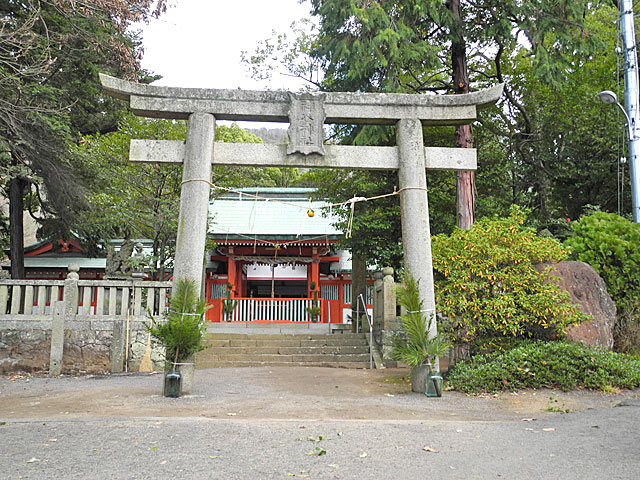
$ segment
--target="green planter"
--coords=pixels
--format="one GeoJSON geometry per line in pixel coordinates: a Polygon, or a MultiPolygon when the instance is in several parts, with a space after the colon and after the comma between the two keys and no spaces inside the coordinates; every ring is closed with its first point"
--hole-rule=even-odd
{"type": "Polygon", "coordinates": [[[163,395],[166,397],[177,398],[181,396],[182,392],[182,377],[179,371],[175,370],[170,370],[165,373],[164,380],[163,395]]]}
{"type": "Polygon", "coordinates": [[[427,378],[425,395],[428,397],[442,397],[443,382],[443,378],[437,373],[430,373],[427,378]]]}

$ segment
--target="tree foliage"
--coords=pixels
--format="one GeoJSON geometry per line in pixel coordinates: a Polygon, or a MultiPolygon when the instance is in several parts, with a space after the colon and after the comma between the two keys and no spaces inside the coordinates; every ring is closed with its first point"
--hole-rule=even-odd
{"type": "Polygon", "coordinates": [[[525,215],[516,207],[508,218],[483,218],[470,229],[464,231],[457,229],[449,236],[439,235],[433,238],[432,243],[437,311],[447,319],[440,327],[459,343],[468,343],[479,337],[508,336],[526,338],[547,338],[562,335],[567,327],[585,320],[587,316],[570,304],[568,294],[553,283],[548,270],[540,274],[535,268],[535,264],[564,260],[567,254],[558,240],[538,237],[532,230],[523,227],[525,215]]]}
{"type": "Polygon", "coordinates": [[[128,114],[123,119],[115,132],[85,136],[73,152],[92,174],[87,195],[89,207],[81,222],[77,222],[74,231],[90,254],[96,254],[102,249],[103,243],[113,239],[145,238],[153,240],[153,250],[150,267],[162,277],[162,269],[173,255],[177,225],[181,179],[181,170],[180,166],[143,164],[129,162],[129,143],[132,138],[146,139],[181,140],[186,139],[186,126],[184,122],[144,119],[128,114]]]}
{"type": "MultiPolygon", "coordinates": [[[[182,176],[182,167],[175,165],[133,163],[129,161],[129,146],[132,139],[172,140],[185,141],[187,132],[187,122],[142,118],[126,113],[115,132],[85,136],[73,150],[73,154],[87,171],[91,173],[87,186],[88,207],[81,221],[76,222],[74,232],[90,254],[97,254],[108,240],[123,238],[141,238],[154,240],[150,269],[163,277],[163,268],[169,265],[174,254],[182,176]]],[[[225,187],[241,187],[255,185],[276,186],[279,180],[288,175],[288,169],[231,168],[214,165],[212,172],[212,183],[225,187]]],[[[229,142],[260,143],[261,139],[234,124],[228,126],[219,124],[216,128],[216,141],[229,142]]]]}
{"type": "Polygon", "coordinates": [[[165,9],[165,0],[91,0],[80,2],[69,0],[6,0],[0,6],[0,155],[2,184],[10,201],[11,221],[12,276],[19,277],[24,274],[22,266],[22,212],[25,205],[39,207],[31,212],[46,227],[42,235],[56,234],[68,238],[71,226],[87,207],[84,197],[84,172],[68,155],[69,144],[81,133],[114,128],[120,105],[102,96],[97,77],[98,70],[134,78],[142,78],[138,63],[140,50],[136,36],[126,29],[133,23],[160,14],[165,9]]]}
{"type": "Polygon", "coordinates": [[[612,213],[596,212],[582,217],[577,221],[571,222],[572,236],[565,241],[565,245],[572,251],[572,255],[575,259],[590,264],[604,280],[607,286],[607,290],[620,311],[637,303],[640,296],[640,225],[612,213]]]}
{"type": "MultiPolygon", "coordinates": [[[[619,169],[618,160],[622,154],[618,112],[600,103],[596,96],[599,91],[612,88],[615,83],[616,57],[614,52],[616,39],[615,22],[617,11],[605,5],[593,5],[581,21],[583,36],[589,38],[589,50],[563,60],[564,71],[560,81],[552,81],[540,73],[528,48],[524,48],[518,43],[500,45],[496,58],[487,63],[474,63],[473,69],[482,69],[492,78],[506,82],[506,103],[502,109],[481,112],[481,126],[475,130],[482,138],[477,143],[479,150],[478,186],[480,199],[495,198],[488,206],[499,205],[503,210],[508,201],[530,208],[538,229],[546,228],[556,234],[558,219],[577,218],[586,204],[598,205],[607,210],[616,211],[619,205],[620,179],[625,185],[628,181],[619,169]],[[502,181],[503,191],[493,189],[495,184],[483,181],[489,175],[502,181]]],[[[486,206],[480,206],[480,214],[490,213],[486,206]]],[[[553,30],[546,38],[553,39],[553,30]]]]}
{"type": "MultiPolygon", "coordinates": [[[[460,87],[452,83],[452,45],[466,41],[470,90],[505,82],[505,97],[498,107],[482,112],[474,128],[474,144],[478,151],[476,216],[506,214],[513,203],[532,209],[529,221],[554,233],[558,218],[576,218],[586,204],[596,204],[613,211],[618,203],[616,177],[627,179],[617,170],[620,153],[615,128],[615,110],[598,104],[594,95],[615,83],[615,10],[610,1],[492,0],[460,0],[460,23],[451,10],[452,2],[413,0],[352,1],[330,0],[309,0],[318,28],[305,33],[305,42],[271,41],[268,55],[256,55],[250,60],[267,65],[261,72],[263,76],[275,71],[274,62],[292,74],[318,67],[319,89],[368,92],[453,93],[460,87]],[[300,64],[291,63],[297,51],[300,64]]],[[[436,232],[450,231],[455,223],[446,214],[455,214],[455,181],[451,172],[430,173],[429,183],[432,223],[436,232]]],[[[355,129],[347,126],[334,129],[333,141],[365,145],[395,145],[393,128],[367,127],[355,129]]],[[[313,179],[321,190],[332,191],[332,174],[313,179]]],[[[434,145],[431,130],[425,128],[425,144],[434,145]]],[[[449,129],[447,146],[454,146],[453,129],[449,129]]],[[[390,190],[395,182],[387,182],[385,190],[390,190]]],[[[349,196],[364,194],[354,189],[349,196]]]]}

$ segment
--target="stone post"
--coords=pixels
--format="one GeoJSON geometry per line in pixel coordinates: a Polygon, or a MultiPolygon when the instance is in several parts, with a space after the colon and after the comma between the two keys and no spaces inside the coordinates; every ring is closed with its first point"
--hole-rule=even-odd
{"type": "Polygon", "coordinates": [[[179,279],[190,279],[200,284],[202,277],[208,220],[208,214],[210,187],[211,165],[213,153],[215,130],[215,119],[213,115],[201,112],[197,112],[190,115],[186,146],[180,202],[180,207],[174,266],[174,284],[179,279]]]}
{"type": "Polygon", "coordinates": [[[69,272],[66,279],[65,278],[63,296],[65,321],[70,321],[75,319],[78,308],[78,294],[79,266],[76,264],[69,264],[68,269],[69,272]]]}
{"type": "Polygon", "coordinates": [[[51,335],[50,363],[49,374],[51,376],[57,376],[61,374],[64,342],[64,302],[56,301],[52,303],[53,313],[51,335]]]}
{"type": "Polygon", "coordinates": [[[122,373],[124,370],[125,355],[126,329],[124,320],[121,315],[119,318],[113,318],[113,325],[111,347],[111,359],[112,365],[111,369],[112,373],[122,373]]]}
{"type": "Polygon", "coordinates": [[[52,301],[53,311],[51,338],[50,367],[49,374],[54,377],[61,374],[62,368],[64,344],[64,325],[68,322],[75,320],[78,306],[78,292],[79,268],[77,264],[71,264],[67,267],[69,272],[65,280],[63,290],[63,301],[52,301]]]}
{"type": "Polygon", "coordinates": [[[373,290],[373,315],[374,337],[377,344],[381,345],[381,333],[383,326],[383,322],[384,300],[382,287],[383,283],[383,276],[382,272],[375,272],[373,275],[374,279],[373,290]]]}
{"type": "Polygon", "coordinates": [[[419,293],[427,318],[432,317],[430,336],[435,336],[437,331],[433,277],[426,177],[425,156],[421,121],[414,119],[402,119],[397,124],[397,143],[399,155],[399,168],[398,173],[399,181],[402,230],[404,258],[404,264],[415,280],[419,282],[419,293]]]}
{"type": "Polygon", "coordinates": [[[381,281],[382,299],[383,297],[382,326],[381,344],[383,360],[385,365],[394,363],[392,356],[393,335],[398,330],[398,324],[396,312],[396,284],[393,276],[394,272],[393,268],[389,267],[385,267],[382,272],[383,276],[381,281]]]}

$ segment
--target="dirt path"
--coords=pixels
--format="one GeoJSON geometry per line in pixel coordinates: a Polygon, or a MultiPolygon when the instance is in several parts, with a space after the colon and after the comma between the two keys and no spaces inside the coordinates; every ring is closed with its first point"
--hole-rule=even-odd
{"type": "Polygon", "coordinates": [[[197,370],[193,395],[172,399],[161,397],[162,379],[161,373],[49,378],[45,376],[0,376],[0,419],[36,418],[155,417],[191,417],[269,419],[434,420],[481,420],[485,421],[539,419],[567,412],[614,406],[626,400],[640,398],[640,390],[611,394],[586,391],[564,392],[553,390],[542,390],[479,396],[469,396],[456,392],[444,392],[443,398],[430,398],[410,392],[406,370],[352,370],[309,367],[255,368],[230,368],[197,370]]]}

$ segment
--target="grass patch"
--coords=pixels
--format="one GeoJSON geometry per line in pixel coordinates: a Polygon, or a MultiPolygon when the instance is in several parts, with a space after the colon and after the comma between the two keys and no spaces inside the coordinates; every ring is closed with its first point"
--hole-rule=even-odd
{"type": "Polygon", "coordinates": [[[640,361],[630,356],[564,342],[529,341],[509,351],[474,356],[472,360],[458,363],[449,373],[447,380],[447,388],[469,393],[491,392],[535,388],[559,388],[566,391],[578,388],[584,388],[609,392],[617,388],[625,388],[630,389],[640,387],[640,361]]]}
{"type": "Polygon", "coordinates": [[[549,399],[548,405],[545,409],[545,411],[557,413],[571,413],[571,409],[565,408],[563,403],[561,406],[558,406],[558,399],[552,396],[549,399]]]}
{"type": "Polygon", "coordinates": [[[405,374],[394,374],[390,375],[385,375],[380,381],[387,384],[400,385],[405,385],[410,382],[410,376],[405,374]]]}

